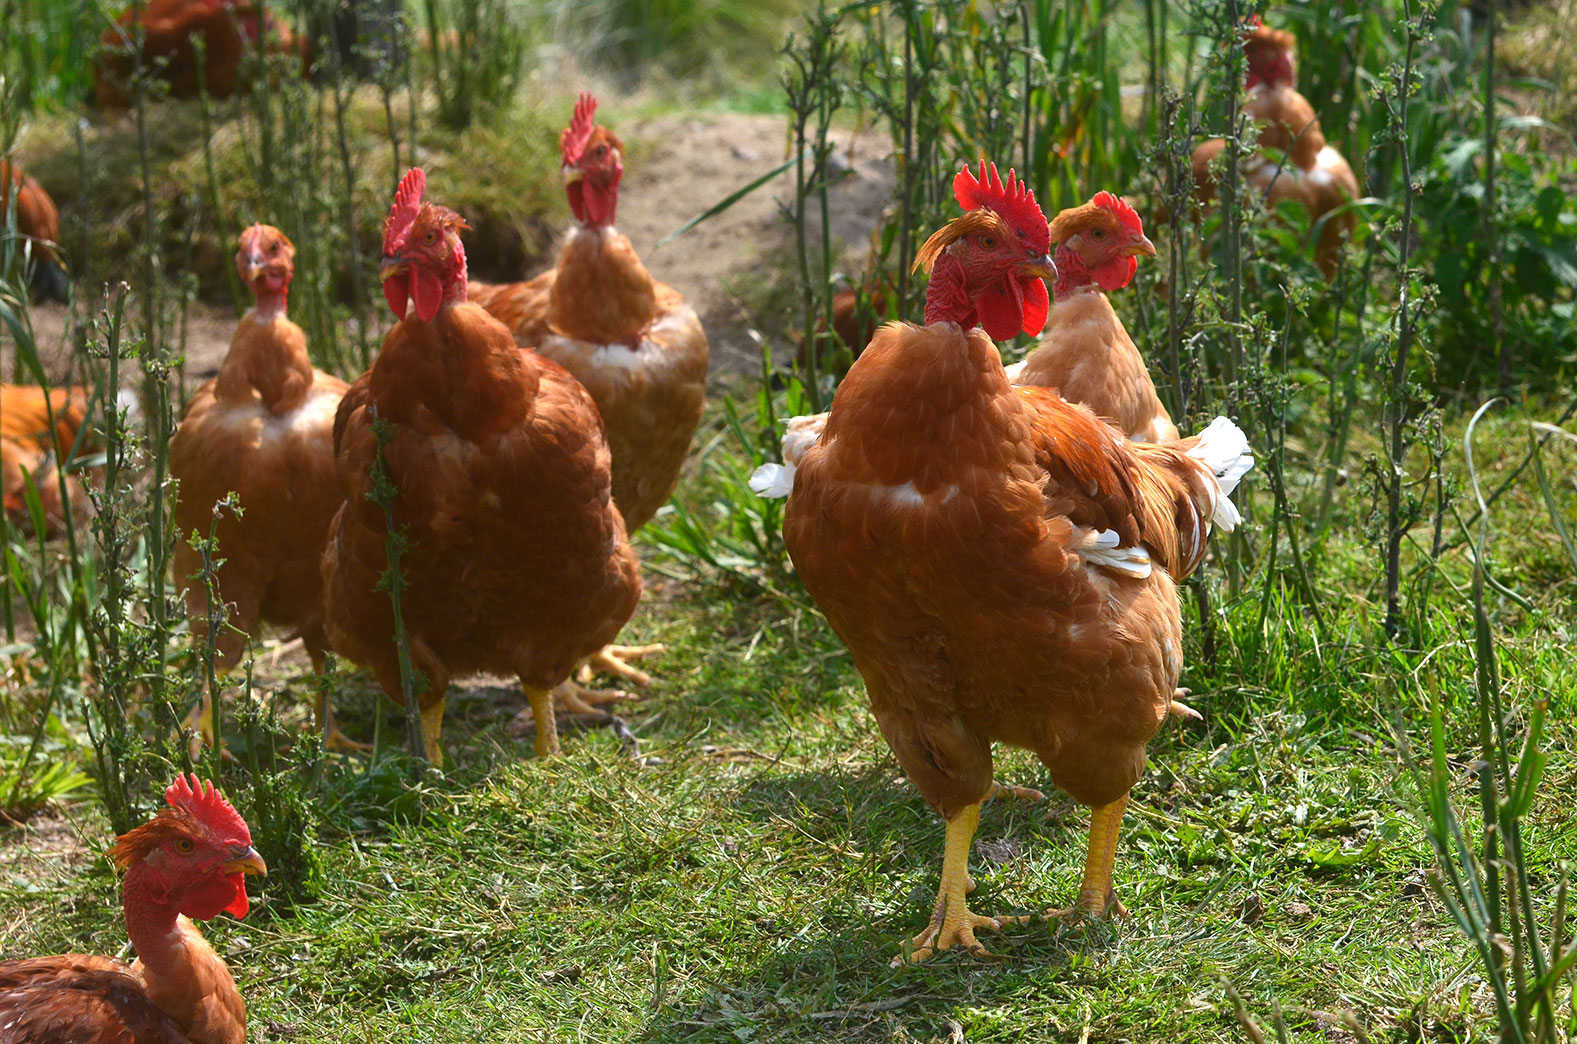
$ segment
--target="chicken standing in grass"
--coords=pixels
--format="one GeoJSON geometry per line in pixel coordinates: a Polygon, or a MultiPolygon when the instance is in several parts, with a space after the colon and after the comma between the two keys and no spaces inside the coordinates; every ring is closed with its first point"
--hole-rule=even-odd
{"type": "Polygon", "coordinates": [[[1050,225],[1056,271],[1054,297],[1044,334],[1034,350],[1020,363],[1006,369],[1013,384],[1050,388],[1069,401],[1083,404],[1138,442],[1164,442],[1178,439],[1179,431],[1161,402],[1144,361],[1105,294],[1128,285],[1137,267],[1137,256],[1154,256],[1156,249],[1144,233],[1140,217],[1123,199],[1103,190],[1087,204],[1060,212],[1050,225]]]}
{"type": "Polygon", "coordinates": [[[246,1008],[227,966],[192,924],[228,912],[241,919],[248,913],[245,874],[267,874],[266,863],[253,847],[248,826],[213,785],[193,777],[179,777],[166,791],[167,806],[152,821],[118,837],[109,855],[124,873],[123,906],[127,932],[138,954],[132,965],[110,957],[75,954],[0,962],[0,1044],[245,1044],[246,1008]]]}
{"type": "MultiPolygon", "coordinates": [[[[256,304],[240,320],[220,372],[192,397],[170,446],[170,470],[180,487],[172,516],[180,534],[173,557],[177,582],[186,585],[187,612],[196,638],[207,637],[209,607],[200,554],[187,539],[194,531],[205,540],[213,530],[218,540],[218,593],[228,612],[228,624],[213,639],[219,669],[236,667],[249,637],[258,638],[263,622],[286,626],[300,635],[315,672],[322,673],[325,661],[320,561],[331,521],[342,500],[335,473],[332,433],[335,413],[347,384],[311,366],[304,332],[286,316],[286,301],[293,272],[294,245],[275,227],[258,224],[241,232],[235,263],[244,283],[252,290],[256,304]],[[240,511],[217,507],[231,492],[237,493],[240,511]]],[[[320,699],[318,717],[330,748],[367,749],[347,739],[334,724],[326,692],[320,699]]],[[[202,740],[214,742],[212,694],[207,694],[187,723],[202,740]]]]}
{"type": "Polygon", "coordinates": [[[1196,438],[1155,446],[1129,442],[1086,409],[1039,388],[1010,386],[992,339],[1040,331],[1049,309],[1043,278],[1054,277],[1047,223],[1027,188],[982,163],[978,179],[966,167],[953,182],[964,213],[926,241],[916,261],[931,270],[924,327],[894,323],[881,327],[841,384],[819,435],[812,425],[791,426],[786,467],[757,474],[757,489],[789,494],[784,539],[805,585],[849,649],[865,682],[874,715],[909,779],[947,822],[942,881],[930,926],[913,941],[914,961],[957,944],[984,954],[974,932],[1013,920],[975,915],[967,908],[968,857],[982,802],[993,793],[992,742],[1033,749],[1061,788],[1093,810],[1084,882],[1074,909],[1098,916],[1122,909],[1111,887],[1119,824],[1151,739],[1167,712],[1181,668],[1180,608],[1175,584],[1200,562],[1211,523],[1230,529],[1240,518],[1227,496],[1253,461],[1240,430],[1219,418],[1196,438]]]}
{"type": "MultiPolygon", "coordinates": [[[[709,354],[708,341],[695,313],[676,290],[653,279],[627,238],[613,227],[622,167],[623,144],[604,126],[592,124],[597,100],[583,93],[561,138],[564,183],[577,224],[568,232],[555,268],[521,284],[469,284],[467,295],[509,327],[517,343],[560,364],[584,386],[598,405],[612,457],[613,497],[631,534],[643,526],[672,495],[703,409],[709,354]]],[[[591,667],[645,686],[650,677],[623,661],[661,651],[661,646],[613,647],[599,651],[590,658],[591,667]]]]}
{"type": "MultiPolygon", "coordinates": [[[[1349,164],[1335,148],[1328,145],[1311,103],[1296,90],[1295,37],[1291,33],[1261,25],[1256,17],[1245,43],[1248,93],[1242,110],[1260,124],[1258,148],[1275,154],[1255,153],[1244,158],[1242,169],[1247,184],[1265,195],[1273,209],[1285,199],[1301,202],[1312,225],[1324,219],[1315,248],[1316,260],[1327,278],[1333,276],[1340,252],[1357,221],[1351,210],[1332,214],[1358,195],[1358,182],[1349,164]]],[[[1215,200],[1216,186],[1211,164],[1226,148],[1224,139],[1209,139],[1196,149],[1191,160],[1197,197],[1207,204],[1215,200]]]]}
{"type": "Polygon", "coordinates": [[[611,497],[610,456],[594,401],[565,370],[537,353],[518,349],[506,326],[466,299],[465,253],[458,233],[466,226],[454,211],[422,201],[426,175],[415,168],[403,180],[385,227],[382,272],[385,296],[400,322],[389,331],[373,368],[351,385],[335,421],[335,445],[345,504],[337,516],[323,562],[329,635],[333,649],[372,669],[384,691],[397,701],[402,691],[389,594],[378,585],[387,563],[384,509],[370,498],[372,466],[380,454],[375,421],[388,426],[381,454],[395,490],[391,513],[409,541],[400,560],[403,614],[412,667],[424,678],[419,698],[428,757],[437,762],[448,678],[482,671],[519,676],[536,720],[538,754],[557,752],[553,697],[579,662],[611,641],[633,612],[641,590],[639,566],[611,497]]]}

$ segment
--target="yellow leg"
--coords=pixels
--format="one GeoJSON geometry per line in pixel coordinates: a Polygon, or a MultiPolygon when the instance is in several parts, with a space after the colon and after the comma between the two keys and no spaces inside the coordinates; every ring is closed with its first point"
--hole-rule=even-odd
{"type": "Polygon", "coordinates": [[[649,674],[632,666],[626,661],[640,659],[665,652],[665,647],[662,643],[642,646],[609,645],[588,657],[582,665],[579,679],[583,684],[589,683],[594,673],[602,673],[631,683],[640,688],[649,686],[651,679],[649,674]]]}
{"type": "MultiPolygon", "coordinates": [[[[977,956],[991,956],[975,936],[975,929],[997,929],[1007,924],[1023,922],[1023,917],[990,917],[974,914],[968,908],[964,898],[974,885],[967,868],[972,839],[978,824],[980,808],[978,803],[966,807],[947,822],[943,869],[937,901],[928,928],[913,939],[907,961],[917,963],[953,946],[961,945],[977,956]]],[[[901,953],[892,963],[896,967],[907,959],[901,953]]]]}
{"type": "Polygon", "coordinates": [[[433,704],[422,708],[420,712],[422,731],[428,760],[433,766],[442,768],[443,763],[441,740],[442,723],[445,701],[443,696],[439,696],[433,704]]]}
{"type": "Polygon", "coordinates": [[[371,745],[350,739],[338,727],[333,715],[328,693],[324,692],[320,697],[317,709],[317,721],[320,731],[324,733],[324,745],[327,750],[371,753],[373,749],[371,745]]]}
{"type": "Polygon", "coordinates": [[[575,679],[568,679],[553,690],[559,705],[566,711],[577,714],[600,714],[602,706],[632,698],[628,694],[617,690],[600,690],[587,688],[575,679]]]}
{"type": "Polygon", "coordinates": [[[1125,793],[1121,798],[1107,805],[1092,810],[1089,844],[1082,885],[1077,902],[1073,907],[1048,911],[1047,919],[1084,915],[1103,918],[1110,914],[1127,917],[1128,911],[1116,897],[1112,885],[1116,848],[1121,820],[1129,800],[1125,793]]]}
{"type": "Polygon", "coordinates": [[[532,709],[536,732],[534,744],[535,753],[540,757],[560,754],[560,747],[556,724],[553,691],[526,685],[522,685],[532,709]]]}

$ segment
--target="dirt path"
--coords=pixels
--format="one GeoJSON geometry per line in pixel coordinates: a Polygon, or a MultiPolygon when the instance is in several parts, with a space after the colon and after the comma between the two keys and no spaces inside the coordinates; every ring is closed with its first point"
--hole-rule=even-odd
{"type": "MultiPolygon", "coordinates": [[[[794,236],[787,214],[792,200],[792,175],[786,173],[686,234],[659,247],[660,239],[726,196],[782,163],[786,153],[783,117],[720,113],[696,115],[666,115],[623,123],[617,128],[633,153],[622,184],[618,222],[656,278],[675,287],[694,305],[711,340],[713,376],[757,373],[760,351],[747,333],[750,321],[734,291],[775,275],[793,258],[794,236]]],[[[892,169],[884,138],[868,133],[852,144],[846,134],[839,136],[839,156],[849,173],[831,189],[834,239],[845,248],[846,266],[855,271],[868,253],[870,235],[890,197],[892,169]]],[[[236,317],[230,308],[197,302],[188,312],[186,376],[190,385],[215,371],[227,351],[236,317]]],[[[68,310],[60,305],[38,305],[31,311],[36,336],[52,381],[69,378],[71,345],[81,336],[66,331],[68,310]]],[[[780,358],[788,353],[785,329],[761,329],[780,358]]],[[[10,343],[4,350],[6,378],[12,373],[10,343]]]]}

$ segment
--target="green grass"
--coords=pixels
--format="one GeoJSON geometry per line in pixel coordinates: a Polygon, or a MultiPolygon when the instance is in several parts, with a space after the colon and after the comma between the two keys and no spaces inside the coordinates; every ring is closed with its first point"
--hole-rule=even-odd
{"type": "MultiPolygon", "coordinates": [[[[286,910],[270,900],[270,882],[247,922],[215,921],[208,933],[235,970],[259,1041],[469,1040],[761,1040],[948,1041],[1033,1040],[1242,1040],[1222,983],[1231,981],[1264,1026],[1279,1002],[1295,1040],[1321,1040],[1318,1014],[1352,1010],[1378,1039],[1479,1040],[1490,1022],[1468,950],[1418,876],[1432,862],[1389,726],[1399,719],[1419,746],[1428,732],[1422,692],[1369,641],[1382,609],[1356,580],[1369,549],[1339,537],[1318,567],[1338,643],[1315,653],[1311,632],[1287,603],[1259,630],[1257,599],[1226,604],[1217,665],[1199,663],[1195,620],[1186,676],[1208,721],[1163,728],[1124,824],[1116,881],[1132,919],[1059,928],[1040,921],[989,938],[999,962],[950,955],[926,967],[892,970],[887,962],[926,920],[939,869],[941,825],[904,781],[864,708],[858,675],[819,619],[749,595],[738,585],[662,580],[627,637],[668,642],[652,692],[624,710],[642,743],[639,762],[606,730],[570,736],[562,759],[541,761],[503,731],[522,699],[509,687],[457,690],[449,704],[450,771],[406,792],[395,763],[336,762],[318,799],[320,872],[316,898],[286,910]]],[[[1551,700],[1552,760],[1529,836],[1538,893],[1547,900],[1560,863],[1577,853],[1566,793],[1574,778],[1570,579],[1541,591],[1550,531],[1530,476],[1496,514],[1502,580],[1534,599],[1531,613],[1508,603],[1498,611],[1510,703],[1551,700]]],[[[29,835],[13,831],[0,842],[0,954],[117,950],[125,937],[106,865],[15,859],[29,835]]],[[[976,910],[1030,913],[1068,902],[1077,889],[1088,813],[1055,792],[1042,804],[990,803],[975,846],[976,910]]],[[[1429,658],[1409,665],[1444,690],[1457,791],[1471,808],[1471,616],[1445,582],[1430,600],[1429,658]]],[[[365,677],[343,678],[342,716],[354,733],[381,717],[385,739],[400,738],[365,677]]],[[[1480,427],[1480,465],[1490,475],[1518,454],[1520,422],[1508,418],[1480,427]]],[[[1023,752],[999,751],[999,778],[1050,789],[1043,770],[1023,752]]],[[[108,833],[93,806],[71,805],[69,814],[89,852],[102,852],[108,833]]],[[[1460,553],[1442,564],[1451,583],[1466,584],[1460,553]]]]}

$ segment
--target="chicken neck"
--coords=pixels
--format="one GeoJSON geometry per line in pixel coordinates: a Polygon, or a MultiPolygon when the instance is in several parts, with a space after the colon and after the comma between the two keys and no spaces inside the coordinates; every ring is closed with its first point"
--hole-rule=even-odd
{"type": "Polygon", "coordinates": [[[1054,255],[1057,272],[1057,280],[1054,287],[1054,297],[1058,302],[1073,294],[1090,291],[1100,291],[1103,287],[1103,282],[1108,283],[1119,279],[1126,284],[1130,259],[1122,255],[1092,268],[1078,252],[1064,245],[1058,247],[1054,255]]]}
{"type": "Polygon", "coordinates": [[[628,240],[611,225],[584,224],[572,229],[562,247],[549,297],[548,322],[554,331],[564,336],[597,345],[622,344],[633,349],[640,347],[644,333],[658,314],[656,284],[628,240]]]}
{"type": "Polygon", "coordinates": [[[925,325],[947,322],[957,323],[963,330],[968,330],[977,324],[978,317],[976,307],[966,285],[966,274],[961,264],[951,256],[945,253],[936,261],[927,290],[925,313],[925,325]]]}
{"type": "Polygon", "coordinates": [[[242,1002],[227,971],[193,924],[181,918],[178,911],[145,863],[135,863],[128,869],[123,890],[123,910],[128,935],[136,948],[138,963],[149,999],[190,1033],[206,1018],[202,1009],[209,991],[227,988],[233,998],[225,998],[225,1007],[238,1007],[242,1002]],[[193,989],[198,983],[207,986],[207,990],[193,989]],[[218,970],[204,966],[219,963],[218,970]]]}

